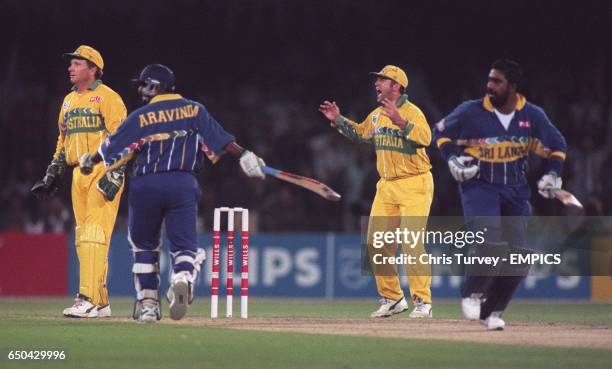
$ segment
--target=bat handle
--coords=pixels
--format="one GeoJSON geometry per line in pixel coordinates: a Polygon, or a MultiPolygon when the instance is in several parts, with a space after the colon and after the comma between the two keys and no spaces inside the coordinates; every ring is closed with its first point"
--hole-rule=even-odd
{"type": "Polygon", "coordinates": [[[269,175],[275,177],[279,176],[278,175],[281,171],[277,169],[272,168],[264,165],[265,166],[261,166],[261,169],[264,174],[269,175]]]}

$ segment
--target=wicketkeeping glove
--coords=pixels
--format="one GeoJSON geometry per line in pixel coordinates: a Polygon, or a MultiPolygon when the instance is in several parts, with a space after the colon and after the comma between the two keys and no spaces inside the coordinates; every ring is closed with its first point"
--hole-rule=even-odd
{"type": "Polygon", "coordinates": [[[544,197],[549,199],[554,197],[553,190],[557,189],[561,189],[562,185],[562,179],[558,176],[556,172],[550,172],[550,173],[543,175],[537,184],[538,186],[538,191],[540,195],[544,197]]]}
{"type": "Polygon", "coordinates": [[[265,179],[265,175],[262,170],[261,167],[265,165],[265,162],[260,158],[250,151],[244,151],[240,157],[239,162],[242,169],[245,174],[249,177],[256,178],[265,179]]]}
{"type": "Polygon", "coordinates": [[[107,173],[99,180],[97,184],[97,188],[103,195],[108,201],[113,201],[116,195],[119,191],[124,181],[124,177],[125,165],[118,168],[107,173]]]}
{"type": "Polygon", "coordinates": [[[56,159],[55,157],[47,168],[46,173],[42,180],[36,182],[30,191],[37,199],[48,199],[55,195],[59,188],[59,181],[65,171],[67,165],[64,150],[62,150],[56,159]]]}
{"type": "Polygon", "coordinates": [[[467,165],[474,159],[469,156],[458,156],[452,155],[448,161],[448,165],[452,176],[453,176],[456,181],[461,182],[468,180],[472,178],[477,174],[479,170],[479,166],[475,165],[467,165]]]}

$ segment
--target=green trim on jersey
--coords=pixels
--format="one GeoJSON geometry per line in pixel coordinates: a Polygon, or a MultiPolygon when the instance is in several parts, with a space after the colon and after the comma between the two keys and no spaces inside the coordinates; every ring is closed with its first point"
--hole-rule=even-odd
{"type": "MultiPolygon", "coordinates": [[[[91,90],[95,90],[99,85],[103,84],[103,81],[99,79],[97,79],[88,86],[88,89],[91,90]]],[[[76,91],[76,86],[73,85],[71,89],[72,91],[76,91]]]]}
{"type": "Polygon", "coordinates": [[[66,135],[69,135],[84,132],[97,132],[106,130],[106,128],[102,114],[93,112],[91,108],[76,108],[65,113],[63,126],[66,127],[66,135]]]}
{"type": "Polygon", "coordinates": [[[396,106],[397,108],[401,107],[404,103],[408,101],[408,95],[404,94],[403,95],[402,94],[398,100],[397,99],[396,106]]]}
{"type": "Polygon", "coordinates": [[[339,116],[334,123],[334,127],[343,135],[349,139],[356,142],[360,143],[364,143],[374,145],[373,138],[365,138],[359,135],[356,131],[351,125],[346,123],[347,120],[348,119],[342,116],[339,116]]]}
{"type": "Polygon", "coordinates": [[[406,130],[409,126],[402,130],[388,127],[377,127],[374,137],[374,145],[376,150],[387,151],[393,151],[408,154],[416,154],[416,149],[423,146],[405,138],[414,125],[410,123],[410,127],[406,133],[406,130]]]}

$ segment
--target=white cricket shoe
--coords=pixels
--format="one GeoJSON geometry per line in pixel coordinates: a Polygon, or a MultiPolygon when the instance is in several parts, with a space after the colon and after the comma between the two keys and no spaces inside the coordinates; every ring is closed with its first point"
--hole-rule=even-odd
{"type": "Polygon", "coordinates": [[[166,295],[169,302],[169,313],[172,320],[181,320],[186,314],[188,306],[191,300],[190,295],[190,290],[191,288],[188,275],[190,273],[184,272],[173,275],[171,285],[166,295]]]}
{"type": "Polygon", "coordinates": [[[408,309],[408,305],[404,297],[398,300],[393,300],[382,297],[379,301],[381,305],[378,310],[377,310],[371,314],[371,318],[378,318],[389,317],[395,314],[402,313],[408,309]]]}
{"type": "Polygon", "coordinates": [[[111,311],[110,304],[105,304],[107,305],[99,305],[97,306],[98,316],[96,317],[100,318],[104,318],[111,317],[111,311]]]}
{"type": "Polygon", "coordinates": [[[490,316],[483,320],[480,320],[481,324],[485,325],[488,331],[489,330],[496,330],[494,331],[500,330],[498,331],[504,330],[505,326],[505,322],[501,317],[502,312],[492,312],[490,316]]]}
{"type": "Polygon", "coordinates": [[[421,298],[417,298],[414,302],[415,307],[414,309],[409,315],[410,318],[432,318],[433,314],[432,305],[424,302],[421,298]]]}
{"type": "Polygon", "coordinates": [[[134,316],[138,323],[155,323],[161,319],[161,314],[159,302],[158,300],[147,298],[137,302],[138,305],[135,312],[134,316]]]}
{"type": "Polygon", "coordinates": [[[98,317],[98,311],[97,306],[92,303],[87,299],[80,295],[77,295],[72,306],[67,308],[63,310],[63,315],[67,317],[82,318],[94,318],[98,317]]]}
{"type": "Polygon", "coordinates": [[[462,312],[464,317],[469,320],[478,320],[480,317],[481,299],[477,297],[469,297],[465,298],[462,298],[461,303],[462,312]]]}

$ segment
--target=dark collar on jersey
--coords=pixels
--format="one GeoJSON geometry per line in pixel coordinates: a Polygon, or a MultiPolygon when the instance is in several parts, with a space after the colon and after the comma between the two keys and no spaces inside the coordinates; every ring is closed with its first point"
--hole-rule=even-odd
{"type": "MultiPolygon", "coordinates": [[[[517,93],[517,97],[518,97],[515,107],[516,110],[520,110],[523,109],[526,104],[526,98],[522,95],[517,93]]],[[[482,104],[484,108],[485,109],[490,112],[494,112],[495,109],[487,95],[483,98],[483,102],[482,104]]]]}
{"type": "Polygon", "coordinates": [[[162,101],[173,100],[177,100],[182,98],[183,97],[179,94],[171,93],[167,94],[162,94],[154,96],[149,102],[149,104],[162,101]]]}
{"type": "MultiPolygon", "coordinates": [[[[88,87],[89,90],[95,90],[99,85],[103,84],[102,80],[100,80],[98,79],[91,83],[88,87]]],[[[76,91],[76,86],[73,85],[71,89],[72,91],[76,91]]]]}

